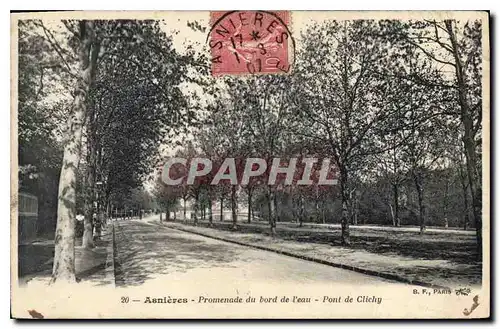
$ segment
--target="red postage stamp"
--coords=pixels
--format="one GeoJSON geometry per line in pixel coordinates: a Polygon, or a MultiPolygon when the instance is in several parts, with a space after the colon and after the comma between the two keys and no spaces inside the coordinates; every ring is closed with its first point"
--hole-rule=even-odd
{"type": "Polygon", "coordinates": [[[294,41],[288,26],[290,19],[289,11],[220,11],[211,13],[211,29],[208,35],[212,58],[212,75],[234,74],[238,75],[249,74],[289,73],[293,63],[294,57],[294,41]]]}

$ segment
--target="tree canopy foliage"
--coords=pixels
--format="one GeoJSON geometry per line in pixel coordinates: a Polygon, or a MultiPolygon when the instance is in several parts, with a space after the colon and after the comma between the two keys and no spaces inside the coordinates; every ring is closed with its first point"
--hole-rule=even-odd
{"type": "MultiPolygon", "coordinates": [[[[418,225],[423,235],[427,225],[476,227],[479,256],[482,244],[481,182],[482,126],[482,27],[480,21],[432,20],[327,20],[309,24],[303,31],[292,74],[212,77],[206,52],[187,45],[179,52],[162,20],[64,20],[57,22],[28,20],[19,22],[19,78],[18,82],[19,168],[20,189],[38,195],[43,204],[38,228],[55,227],[56,245],[53,280],[74,280],[74,247],[76,215],[82,211],[85,215],[82,246],[92,248],[93,215],[104,216],[119,208],[160,208],[168,213],[182,209],[186,219],[186,201],[191,198],[195,223],[207,215],[212,225],[214,203],[219,202],[221,220],[225,206],[232,210],[233,227],[237,228],[238,210],[241,204],[247,204],[248,220],[268,220],[271,235],[276,233],[276,221],[341,223],[342,231],[338,243],[350,245],[349,226],[353,224],[418,225]],[[198,179],[191,185],[167,186],[155,175],[152,196],[144,187],[166,156],[161,147],[166,144],[176,146],[171,154],[191,160],[202,155],[220,165],[228,157],[240,159],[255,157],[267,160],[314,157],[320,160],[329,159],[339,184],[333,186],[277,184],[270,186],[257,179],[238,186],[223,182],[215,186],[198,179]]],[[[198,22],[188,22],[188,26],[200,34],[207,29],[198,22]]],[[[319,169],[314,165],[311,173],[318,176],[319,169]]]]}

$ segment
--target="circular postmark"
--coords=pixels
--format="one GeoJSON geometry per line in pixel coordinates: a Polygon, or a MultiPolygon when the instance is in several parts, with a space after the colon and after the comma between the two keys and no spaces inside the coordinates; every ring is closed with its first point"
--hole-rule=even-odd
{"type": "Polygon", "coordinates": [[[290,15],[288,11],[231,11],[227,12],[211,12],[211,28],[207,37],[208,44],[212,55],[211,64],[213,75],[233,74],[237,75],[246,74],[260,74],[289,73],[295,61],[295,42],[289,29],[290,15]]]}

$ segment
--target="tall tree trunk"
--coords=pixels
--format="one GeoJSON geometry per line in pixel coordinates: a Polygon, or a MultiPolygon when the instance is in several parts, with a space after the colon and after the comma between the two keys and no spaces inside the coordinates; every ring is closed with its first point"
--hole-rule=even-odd
{"type": "Polygon", "coordinates": [[[194,217],[194,222],[193,220],[195,227],[198,223],[198,215],[199,201],[199,197],[200,196],[196,195],[194,205],[194,213],[193,211],[194,217]]]}
{"type": "Polygon", "coordinates": [[[399,213],[399,188],[398,184],[392,184],[393,188],[393,195],[394,201],[393,199],[394,205],[394,218],[393,223],[394,221],[394,226],[399,227],[401,225],[399,213]]]}
{"type": "Polygon", "coordinates": [[[111,207],[111,203],[107,197],[106,198],[106,204],[105,221],[105,225],[107,229],[107,224],[109,223],[111,215],[111,211],[112,211],[111,207]]]}
{"type": "Polygon", "coordinates": [[[63,158],[60,176],[58,195],[57,222],[55,236],[55,250],[51,283],[62,282],[75,282],[75,258],[74,247],[76,212],[76,178],[81,155],[82,137],[83,126],[86,113],[86,103],[91,84],[94,80],[99,49],[99,44],[93,41],[93,23],[89,21],[79,21],[80,43],[78,51],[79,69],[80,74],[76,87],[73,106],[69,115],[64,136],[64,145],[63,158]]]}
{"type": "Polygon", "coordinates": [[[231,188],[231,202],[232,220],[232,227],[233,229],[237,229],[237,215],[236,192],[236,185],[232,185],[231,188]]]}
{"type": "Polygon", "coordinates": [[[275,195],[274,191],[272,191],[271,187],[268,187],[268,205],[269,217],[270,233],[273,238],[276,234],[276,219],[275,214],[276,212],[274,207],[275,203],[274,201],[275,195]]]}
{"type": "Polygon", "coordinates": [[[315,217],[316,217],[315,222],[318,223],[320,219],[319,206],[319,189],[318,185],[315,185],[315,197],[314,201],[315,217]]]}
{"type": "Polygon", "coordinates": [[[326,202],[323,200],[321,203],[320,217],[321,219],[322,224],[326,224],[326,202]]]}
{"type": "Polygon", "coordinates": [[[423,199],[424,199],[423,193],[422,178],[423,180],[422,175],[421,173],[415,173],[414,171],[413,176],[416,190],[417,194],[419,210],[419,216],[420,234],[424,234],[426,226],[425,213],[425,207],[423,199]]]}
{"type": "Polygon", "coordinates": [[[480,173],[478,167],[478,156],[475,147],[475,135],[473,117],[467,98],[467,87],[465,74],[459,52],[459,47],[453,27],[453,21],[446,19],[445,24],[450,38],[455,64],[455,74],[457,78],[459,101],[461,112],[461,119],[464,129],[463,143],[466,160],[467,172],[472,199],[472,211],[476,229],[477,253],[478,259],[482,260],[482,188],[480,178],[480,173]]]}
{"type": "Polygon", "coordinates": [[[417,188],[418,201],[419,207],[419,214],[420,230],[420,234],[423,234],[425,231],[426,226],[425,223],[425,207],[423,203],[423,191],[419,188],[417,188]]]}
{"type": "Polygon", "coordinates": [[[341,244],[346,246],[350,245],[349,218],[350,220],[349,209],[349,196],[347,184],[348,178],[347,168],[343,165],[340,165],[340,182],[341,204],[342,208],[341,219],[341,244]]]}
{"type": "Polygon", "coordinates": [[[101,208],[102,208],[102,204],[101,206],[98,200],[97,203],[97,211],[95,227],[96,237],[99,239],[101,236],[102,229],[103,215],[101,208]]]}
{"type": "Polygon", "coordinates": [[[294,189],[290,189],[289,196],[290,194],[291,202],[291,207],[288,207],[291,209],[292,215],[292,221],[295,220],[297,224],[300,224],[300,201],[298,195],[296,198],[294,189]]]}
{"type": "Polygon", "coordinates": [[[466,180],[465,174],[462,168],[462,164],[459,164],[459,171],[463,197],[464,205],[464,230],[468,230],[469,220],[469,211],[470,213],[469,204],[469,192],[466,180]]]}
{"type": "Polygon", "coordinates": [[[88,110],[88,122],[87,145],[87,157],[86,180],[86,188],[84,210],[84,227],[82,241],[82,247],[86,249],[91,249],[94,247],[93,236],[93,214],[96,210],[94,207],[94,201],[96,201],[95,195],[96,191],[96,163],[97,159],[96,155],[97,149],[95,144],[96,140],[96,125],[95,108],[91,106],[88,110]]]}
{"type": "Polygon", "coordinates": [[[248,207],[247,222],[250,223],[251,223],[252,203],[252,189],[249,188],[247,191],[248,193],[248,207]]]}
{"type": "Polygon", "coordinates": [[[82,241],[82,247],[86,249],[90,249],[94,248],[93,237],[93,214],[95,210],[94,208],[95,192],[95,168],[93,164],[94,162],[90,155],[92,147],[89,144],[89,148],[88,165],[86,175],[86,194],[84,208],[84,227],[82,241]]]}
{"type": "Polygon", "coordinates": [[[358,197],[355,190],[354,189],[350,195],[351,205],[351,214],[353,221],[353,225],[357,225],[358,223],[358,197]],[[353,194],[354,196],[354,197],[352,196],[353,194]]]}
{"type": "Polygon", "coordinates": [[[225,197],[221,196],[220,201],[220,221],[223,221],[223,206],[224,198],[225,197]]]}
{"type": "Polygon", "coordinates": [[[213,211],[212,209],[213,205],[212,200],[213,199],[209,198],[208,203],[209,210],[209,214],[208,219],[209,217],[209,222],[210,226],[213,226],[213,211]]]}
{"type": "Polygon", "coordinates": [[[275,191],[273,200],[274,204],[274,210],[275,208],[274,214],[274,218],[275,222],[279,222],[280,220],[280,214],[279,209],[281,208],[278,208],[278,204],[277,195],[275,191]]]}
{"type": "Polygon", "coordinates": [[[186,216],[186,197],[183,197],[183,219],[185,223],[187,221],[186,216]]]}
{"type": "MultiPolygon", "coordinates": [[[[303,227],[304,216],[305,212],[304,205],[304,200],[302,194],[300,194],[299,198],[299,227],[303,227]]],[[[298,192],[300,193],[300,191],[298,192]]]]}
{"type": "MultiPolygon", "coordinates": [[[[349,136],[350,127],[352,127],[350,115],[353,109],[354,96],[349,96],[353,93],[350,84],[350,79],[353,75],[350,71],[350,55],[344,50],[342,54],[341,88],[344,94],[341,100],[342,114],[340,119],[342,127],[340,131],[340,144],[342,145],[336,153],[334,148],[332,153],[338,155],[336,160],[339,167],[340,181],[341,205],[342,209],[341,216],[341,245],[350,246],[350,234],[349,230],[350,210],[348,171],[349,169],[347,159],[351,143],[351,136],[349,136]]],[[[341,44],[345,47],[351,42],[348,39],[347,22],[344,22],[344,31],[341,44]]]]}
{"type": "Polygon", "coordinates": [[[392,202],[390,202],[388,203],[391,214],[391,216],[392,222],[394,227],[396,227],[396,223],[394,210],[393,207],[392,202]]]}
{"type": "MultiPolygon", "coordinates": [[[[104,219],[104,208],[102,191],[101,190],[103,182],[101,181],[99,186],[96,182],[96,192],[97,216],[98,224],[96,229],[97,237],[101,238],[102,226],[104,219]]],[[[98,144],[97,131],[95,134],[94,148],[96,149],[96,163],[95,161],[96,179],[98,176],[98,169],[102,167],[100,164],[102,163],[102,148],[98,148],[98,144]]]]}

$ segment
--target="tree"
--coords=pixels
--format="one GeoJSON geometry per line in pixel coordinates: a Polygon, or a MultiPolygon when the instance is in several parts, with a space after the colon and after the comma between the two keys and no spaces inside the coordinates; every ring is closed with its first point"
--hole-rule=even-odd
{"type": "MultiPolygon", "coordinates": [[[[178,54],[173,48],[172,40],[161,29],[159,21],[111,21],[106,24],[119,24],[118,28],[122,30],[119,39],[110,38],[107,45],[108,51],[101,59],[101,72],[92,91],[91,100],[93,110],[89,114],[89,121],[87,138],[89,161],[88,172],[97,174],[105,186],[104,204],[109,204],[109,197],[115,189],[122,190],[131,189],[139,186],[149,172],[151,162],[158,161],[158,143],[167,142],[172,133],[178,131],[194,119],[193,113],[179,84],[189,80],[188,68],[198,63],[189,50],[185,55],[178,54]]],[[[95,180],[90,179],[88,183],[90,192],[95,188],[95,180]]],[[[87,206],[91,208],[92,203],[90,199],[87,206]]]]}
{"type": "Polygon", "coordinates": [[[55,241],[55,250],[52,282],[62,281],[75,282],[75,267],[74,242],[76,210],[76,179],[81,153],[82,136],[84,121],[87,110],[86,104],[89,91],[95,77],[97,69],[97,59],[100,49],[100,41],[96,39],[93,21],[80,21],[78,25],[78,34],[74,36],[78,38],[77,52],[79,63],[79,76],[74,94],[74,102],[66,126],[63,143],[64,147],[62,165],[59,183],[59,195],[55,241]]]}
{"type": "Polygon", "coordinates": [[[169,221],[170,219],[170,213],[173,209],[175,212],[177,207],[181,190],[176,186],[166,185],[161,179],[161,177],[158,177],[155,183],[154,195],[156,199],[157,203],[160,207],[160,223],[162,220],[162,212],[165,211],[166,213],[166,220],[169,221]]]}
{"type": "MultiPolygon", "coordinates": [[[[211,175],[205,176],[211,180],[207,182],[207,188],[211,189],[209,185],[217,170],[224,164],[226,159],[237,159],[244,155],[245,143],[246,142],[245,127],[246,123],[243,117],[244,113],[237,106],[239,99],[230,96],[230,98],[217,100],[212,108],[214,109],[205,123],[205,129],[201,129],[201,135],[200,139],[204,149],[208,151],[208,155],[212,160],[213,166],[211,175]]],[[[237,228],[237,191],[238,187],[237,183],[223,179],[218,182],[219,195],[223,196],[227,186],[230,191],[230,201],[232,213],[233,229],[237,228]]],[[[223,214],[223,197],[221,197],[221,221],[223,214]]],[[[239,164],[235,164],[238,169],[239,164]]]]}
{"type": "MultiPolygon", "coordinates": [[[[418,197],[418,209],[421,234],[425,231],[426,214],[424,196],[424,188],[426,177],[437,164],[442,165],[439,161],[443,159],[444,151],[443,147],[444,143],[443,138],[448,118],[443,114],[442,103],[448,94],[437,86],[425,86],[410,79],[394,78],[393,93],[395,97],[390,99],[390,106],[396,107],[395,115],[389,123],[390,129],[385,130],[380,138],[391,146],[386,152],[390,158],[389,162],[392,166],[390,178],[394,196],[396,224],[399,219],[399,187],[405,178],[400,169],[405,169],[413,181],[418,197]]],[[[413,47],[408,47],[393,70],[397,76],[403,76],[412,77],[417,76],[437,82],[442,82],[439,74],[428,60],[415,51],[413,47]]]]}
{"type": "Polygon", "coordinates": [[[77,88],[73,92],[74,98],[63,135],[63,162],[59,183],[59,198],[56,234],[56,248],[52,281],[74,281],[74,242],[75,208],[78,168],[82,154],[87,172],[86,179],[86,216],[83,243],[85,247],[92,247],[92,229],[91,216],[94,200],[98,201],[98,209],[109,208],[111,199],[121,193],[128,193],[139,184],[149,170],[149,162],[157,155],[158,145],[167,130],[170,136],[184,123],[194,117],[192,109],[186,106],[185,98],[178,85],[184,81],[191,81],[188,72],[190,65],[200,65],[191,48],[182,56],[173,51],[172,40],[160,29],[160,21],[118,20],[81,21],[60,21],[66,30],[48,28],[43,22],[35,21],[34,25],[43,32],[45,40],[57,57],[56,67],[60,68],[65,81],[64,86],[71,85],[70,76],[77,88]],[[104,196],[96,200],[95,186],[97,181],[102,181],[104,196]],[[180,120],[186,112],[188,120],[180,120]],[[85,135],[85,147],[81,146],[85,135]]]}
{"type": "Polygon", "coordinates": [[[386,97],[391,93],[390,84],[373,70],[377,67],[388,63],[388,49],[378,38],[372,37],[367,33],[373,28],[374,21],[357,20],[359,21],[328,21],[320,25],[313,25],[303,34],[307,36],[303,51],[299,55],[301,59],[297,64],[295,86],[292,92],[295,96],[294,105],[300,118],[314,127],[314,133],[309,138],[329,147],[326,153],[334,159],[339,172],[339,184],[342,207],[341,228],[341,244],[350,245],[349,224],[352,212],[351,203],[352,178],[356,176],[365,164],[368,156],[381,151],[386,145],[376,145],[371,138],[376,131],[385,128],[384,122],[394,115],[394,110],[387,107],[386,97]]]}
{"type": "MultiPolygon", "coordinates": [[[[477,21],[473,22],[467,22],[464,27],[464,38],[461,43],[457,39],[456,24],[458,23],[451,20],[447,20],[444,22],[451,47],[443,47],[453,54],[456,79],[458,90],[458,96],[460,107],[460,118],[462,122],[464,134],[463,139],[467,168],[467,172],[472,198],[472,204],[473,214],[475,222],[478,251],[478,257],[482,257],[482,191],[480,159],[480,151],[477,151],[477,145],[481,146],[481,138],[479,133],[481,128],[482,109],[481,80],[482,72],[481,67],[482,63],[481,58],[481,23],[477,21]]],[[[434,23],[437,27],[438,23],[434,23]]]]}
{"type": "MultiPolygon", "coordinates": [[[[236,111],[243,113],[244,126],[242,140],[246,142],[242,148],[241,156],[259,157],[265,159],[268,167],[262,178],[267,182],[270,170],[270,165],[273,157],[284,155],[285,146],[290,138],[291,132],[288,128],[292,123],[292,117],[288,110],[288,101],[290,82],[289,76],[257,76],[248,78],[240,84],[233,83],[229,85],[232,100],[236,111]]],[[[271,236],[276,234],[277,211],[276,186],[268,184],[265,189],[267,200],[268,218],[271,236]]]]}
{"type": "Polygon", "coordinates": [[[413,46],[435,63],[439,67],[444,79],[448,79],[449,83],[439,83],[417,76],[413,78],[424,86],[437,85],[449,91],[453,95],[449,102],[458,107],[459,111],[452,111],[454,115],[461,120],[463,132],[463,151],[465,156],[469,189],[472,196],[472,211],[476,228],[478,258],[482,256],[482,197],[480,156],[481,152],[482,98],[482,28],[480,20],[463,22],[452,20],[439,21],[435,20],[425,20],[427,21],[389,22],[384,32],[400,44],[413,46]],[[449,79],[449,68],[453,69],[453,78],[449,79]]]}
{"type": "Polygon", "coordinates": [[[18,57],[19,68],[18,73],[18,156],[19,178],[19,190],[35,194],[38,199],[38,209],[37,232],[42,234],[53,233],[56,221],[57,197],[57,188],[62,157],[62,150],[61,145],[57,138],[58,127],[61,122],[61,115],[68,106],[69,99],[58,96],[57,101],[49,102],[45,100],[57,92],[56,86],[67,88],[63,82],[65,77],[58,62],[58,56],[51,48],[33,21],[29,20],[25,21],[21,20],[19,24],[18,57]]]}

